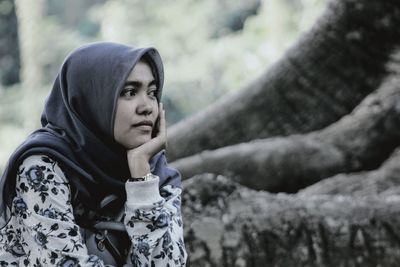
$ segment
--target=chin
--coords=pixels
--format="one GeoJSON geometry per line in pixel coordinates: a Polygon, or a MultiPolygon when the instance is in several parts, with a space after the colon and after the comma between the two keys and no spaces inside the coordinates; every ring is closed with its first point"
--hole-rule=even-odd
{"type": "Polygon", "coordinates": [[[125,145],[124,146],[128,149],[133,149],[138,147],[151,140],[151,138],[149,137],[147,138],[140,138],[140,140],[135,140],[135,142],[128,143],[125,145]]]}

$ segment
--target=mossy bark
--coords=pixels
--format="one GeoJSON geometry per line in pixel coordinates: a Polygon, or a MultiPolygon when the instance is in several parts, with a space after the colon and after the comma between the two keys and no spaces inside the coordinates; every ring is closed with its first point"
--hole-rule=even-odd
{"type": "Polygon", "coordinates": [[[400,145],[400,83],[400,79],[394,76],[388,78],[377,91],[371,94],[351,113],[340,120],[321,130],[299,135],[263,139],[204,152],[175,161],[171,164],[180,170],[184,178],[207,172],[225,175],[250,188],[275,192],[293,192],[336,174],[374,169],[383,163],[396,147],[400,145]]]}
{"type": "Polygon", "coordinates": [[[224,177],[209,174],[194,177],[185,182],[185,191],[183,195],[183,210],[186,248],[189,254],[188,266],[265,266],[317,266],[321,267],[354,266],[397,266],[400,259],[400,197],[379,195],[364,197],[340,196],[325,195],[309,197],[283,194],[273,194],[248,189],[224,177]]]}
{"type": "Polygon", "coordinates": [[[351,111],[363,98],[376,89],[388,72],[386,65],[388,59],[400,42],[400,2],[392,0],[375,1],[363,0],[344,0],[342,1],[331,1],[326,11],[311,30],[302,36],[298,42],[286,53],[284,57],[253,82],[239,91],[223,98],[197,114],[169,128],[169,138],[168,157],[173,160],[195,154],[206,149],[214,149],[255,139],[309,132],[326,127],[351,111]]]}

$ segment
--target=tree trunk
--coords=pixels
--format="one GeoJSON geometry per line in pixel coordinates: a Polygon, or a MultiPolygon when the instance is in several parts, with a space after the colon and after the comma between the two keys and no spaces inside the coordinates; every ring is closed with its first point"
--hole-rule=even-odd
{"type": "Polygon", "coordinates": [[[400,259],[400,197],[391,197],[371,196],[367,198],[361,198],[338,196],[316,196],[309,198],[283,194],[274,195],[264,192],[258,192],[243,187],[221,176],[203,175],[184,181],[183,205],[185,240],[189,255],[188,266],[230,266],[311,266],[328,267],[347,266],[397,266],[400,259]]]}
{"type": "Polygon", "coordinates": [[[199,154],[172,162],[173,166],[180,170],[184,178],[207,172],[222,174],[231,177],[236,181],[251,188],[267,190],[273,192],[293,192],[318,181],[338,173],[372,169],[378,167],[400,143],[400,105],[400,79],[392,77],[387,79],[380,89],[370,95],[350,114],[325,129],[303,135],[298,135],[265,139],[222,148],[212,151],[205,151],[199,154]]]}
{"type": "Polygon", "coordinates": [[[332,1],[324,15],[317,21],[316,26],[307,33],[287,52],[285,56],[263,75],[241,90],[225,97],[199,113],[169,128],[169,140],[168,157],[172,160],[195,154],[205,149],[213,149],[259,138],[307,132],[325,127],[351,111],[364,97],[376,88],[387,73],[385,64],[394,47],[400,43],[400,19],[400,2],[392,0],[373,1],[365,0],[345,0],[341,1],[332,1]]]}
{"type": "Polygon", "coordinates": [[[41,36],[42,19],[44,14],[45,6],[44,0],[37,0],[33,1],[27,0],[16,0],[15,2],[18,21],[19,46],[21,57],[21,79],[23,92],[23,96],[24,127],[27,130],[31,130],[38,127],[39,120],[31,119],[35,117],[39,117],[39,114],[32,114],[36,109],[32,100],[39,89],[43,86],[43,60],[45,51],[41,36]]]}
{"type": "Polygon", "coordinates": [[[297,194],[300,196],[327,195],[333,195],[337,194],[361,197],[366,197],[379,194],[385,196],[400,195],[400,149],[398,148],[393,154],[378,170],[358,172],[360,173],[340,174],[329,178],[308,187],[302,190],[297,194]]]}
{"type": "Polygon", "coordinates": [[[19,51],[18,46],[14,45],[18,42],[18,28],[14,2],[10,0],[0,0],[0,25],[3,25],[0,28],[0,90],[2,86],[9,86],[19,82],[19,67],[20,69],[19,51]]]}

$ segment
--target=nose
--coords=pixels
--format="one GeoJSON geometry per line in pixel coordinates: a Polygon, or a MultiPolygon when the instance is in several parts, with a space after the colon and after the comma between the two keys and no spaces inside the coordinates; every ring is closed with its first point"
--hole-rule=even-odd
{"type": "Polygon", "coordinates": [[[153,108],[151,104],[150,100],[147,95],[148,94],[140,94],[140,98],[136,99],[138,100],[138,103],[136,109],[136,113],[142,115],[149,115],[153,112],[153,108]]]}

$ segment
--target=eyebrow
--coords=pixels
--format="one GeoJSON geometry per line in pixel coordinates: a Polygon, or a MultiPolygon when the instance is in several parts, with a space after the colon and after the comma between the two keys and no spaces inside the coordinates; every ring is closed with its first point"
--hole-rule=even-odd
{"type": "MultiPolygon", "coordinates": [[[[138,81],[127,81],[126,83],[125,81],[125,86],[126,86],[130,85],[135,87],[139,87],[143,86],[143,83],[138,81]]],[[[156,81],[155,80],[151,80],[153,81],[149,82],[148,87],[155,85],[156,85],[156,81]]]]}

